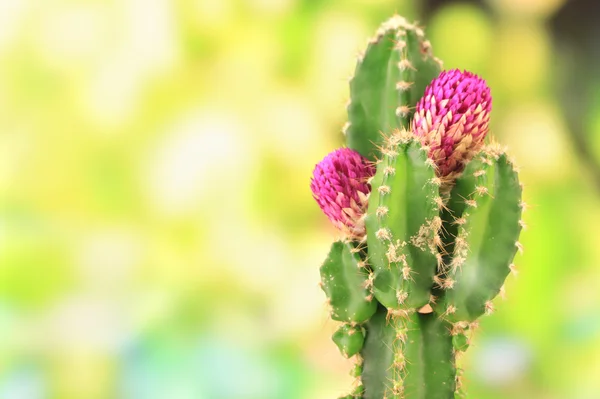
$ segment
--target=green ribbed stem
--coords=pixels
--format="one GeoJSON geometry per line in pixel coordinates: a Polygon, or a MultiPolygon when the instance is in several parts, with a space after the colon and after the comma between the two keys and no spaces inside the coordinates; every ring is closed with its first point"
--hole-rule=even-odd
{"type": "Polygon", "coordinates": [[[363,56],[358,60],[353,78],[350,82],[350,102],[348,106],[348,124],[345,130],[348,147],[356,150],[371,160],[378,158],[381,154],[377,147],[384,141],[383,134],[388,135],[397,129],[408,126],[417,102],[422,96],[426,87],[441,71],[441,62],[432,56],[429,42],[425,39],[423,31],[400,16],[396,16],[382,24],[375,37],[371,39],[363,56]]]}
{"type": "Polygon", "coordinates": [[[407,317],[397,316],[389,317],[385,308],[381,306],[367,324],[367,338],[361,354],[364,360],[362,379],[365,390],[363,399],[454,399],[456,371],[454,359],[452,338],[450,334],[450,325],[432,313],[426,315],[414,313],[407,317]]]}
{"type": "Polygon", "coordinates": [[[437,267],[435,239],[439,226],[435,227],[435,220],[439,218],[439,210],[435,200],[438,196],[438,187],[434,182],[435,174],[433,166],[427,163],[427,152],[422,149],[419,141],[413,138],[399,138],[400,142],[389,147],[378,166],[372,186],[377,188],[371,192],[366,222],[369,262],[374,271],[374,293],[379,302],[391,309],[406,309],[422,307],[429,302],[433,276],[437,267]]]}

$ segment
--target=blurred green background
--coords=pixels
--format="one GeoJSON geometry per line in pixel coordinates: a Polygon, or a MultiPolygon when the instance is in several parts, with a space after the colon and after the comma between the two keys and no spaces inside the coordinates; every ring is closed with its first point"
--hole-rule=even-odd
{"type": "Polygon", "coordinates": [[[425,24],[436,55],[444,60],[446,68],[469,68],[488,80],[494,97],[492,131],[520,163],[529,209],[524,217],[529,227],[521,236],[525,251],[515,259],[520,273],[508,279],[505,300],[497,299],[497,314],[483,320],[474,345],[463,362],[469,399],[599,399],[600,391],[600,129],[599,35],[590,34],[595,25],[585,2],[558,0],[492,0],[485,2],[382,0],[44,0],[0,0],[0,399],[96,399],[334,399],[350,387],[349,365],[329,339],[336,325],[328,319],[324,295],[318,287],[320,265],[336,233],[313,201],[308,187],[313,165],[341,143],[348,83],[357,55],[380,22],[397,12],[425,24]]]}

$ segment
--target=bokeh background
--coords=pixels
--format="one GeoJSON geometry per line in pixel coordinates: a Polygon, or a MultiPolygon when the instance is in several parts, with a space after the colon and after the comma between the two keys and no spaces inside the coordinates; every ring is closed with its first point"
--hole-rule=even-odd
{"type": "Polygon", "coordinates": [[[506,300],[497,299],[497,314],[483,320],[475,343],[463,361],[470,399],[599,399],[600,395],[600,80],[600,37],[597,2],[554,0],[427,1],[391,0],[0,0],[0,399],[334,399],[350,387],[349,365],[329,339],[336,325],[329,321],[317,270],[336,234],[311,198],[308,186],[312,168],[326,153],[341,145],[348,85],[357,54],[380,23],[396,12],[422,22],[444,67],[469,69],[487,78],[494,96],[492,131],[520,163],[529,209],[524,217],[529,227],[522,236],[525,253],[516,257],[519,274],[508,279],[506,300]]]}

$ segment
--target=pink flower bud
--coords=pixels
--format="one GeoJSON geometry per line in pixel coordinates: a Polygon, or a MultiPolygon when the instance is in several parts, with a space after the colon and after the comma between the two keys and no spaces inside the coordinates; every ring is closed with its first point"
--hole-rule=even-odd
{"type": "Polygon", "coordinates": [[[452,178],[461,172],[465,165],[482,146],[488,130],[492,100],[490,90],[485,81],[473,73],[456,69],[441,72],[439,76],[432,81],[426,89],[424,95],[417,104],[412,125],[412,132],[420,138],[423,145],[429,147],[429,157],[435,161],[438,168],[437,172],[439,176],[452,178]]]}
{"type": "Polygon", "coordinates": [[[336,150],[329,154],[315,167],[311,181],[311,188],[313,196],[323,211],[334,224],[338,228],[354,238],[364,236],[365,232],[364,222],[362,217],[366,211],[370,186],[367,181],[375,172],[375,166],[353,149],[342,148],[336,150]]]}

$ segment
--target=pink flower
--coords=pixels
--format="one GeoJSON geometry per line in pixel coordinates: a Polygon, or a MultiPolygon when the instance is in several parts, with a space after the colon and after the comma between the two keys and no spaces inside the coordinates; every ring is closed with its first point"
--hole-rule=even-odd
{"type": "Polygon", "coordinates": [[[438,176],[453,178],[461,172],[465,165],[482,146],[488,130],[492,100],[490,90],[485,81],[473,73],[456,69],[441,72],[439,76],[432,81],[426,89],[424,95],[417,104],[412,125],[412,132],[420,138],[423,145],[429,147],[429,157],[435,161],[438,168],[438,176]]]}
{"type": "Polygon", "coordinates": [[[315,167],[311,181],[311,188],[313,196],[323,211],[334,224],[338,228],[352,237],[360,237],[365,235],[365,229],[362,217],[366,210],[370,186],[366,181],[375,174],[375,166],[353,149],[342,148],[336,150],[329,154],[315,167]]]}

